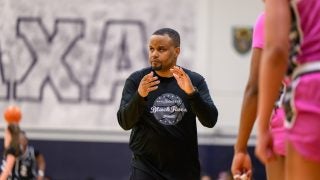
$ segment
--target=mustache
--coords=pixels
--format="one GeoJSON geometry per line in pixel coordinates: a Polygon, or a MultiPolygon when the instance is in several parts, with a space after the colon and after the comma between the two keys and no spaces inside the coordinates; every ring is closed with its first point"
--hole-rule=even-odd
{"type": "Polygon", "coordinates": [[[150,60],[151,63],[160,63],[162,61],[155,59],[157,60],[150,60]]]}

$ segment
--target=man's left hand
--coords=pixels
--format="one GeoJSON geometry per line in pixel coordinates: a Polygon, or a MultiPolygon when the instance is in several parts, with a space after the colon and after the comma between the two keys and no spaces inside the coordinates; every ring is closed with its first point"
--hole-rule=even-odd
{"type": "Polygon", "coordinates": [[[185,93],[189,95],[195,92],[195,89],[189,77],[184,71],[181,67],[175,66],[169,70],[173,73],[174,78],[176,79],[179,86],[185,93]]]}

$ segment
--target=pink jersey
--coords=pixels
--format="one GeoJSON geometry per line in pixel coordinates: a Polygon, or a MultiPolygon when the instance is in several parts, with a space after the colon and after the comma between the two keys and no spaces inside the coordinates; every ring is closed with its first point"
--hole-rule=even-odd
{"type": "Polygon", "coordinates": [[[292,23],[290,38],[291,43],[290,56],[290,62],[293,62],[292,67],[295,67],[292,78],[290,91],[287,91],[287,98],[285,98],[287,120],[286,125],[288,127],[287,134],[287,140],[294,145],[294,148],[305,158],[320,163],[320,155],[319,151],[320,147],[320,108],[319,104],[320,100],[320,70],[318,62],[320,62],[320,0],[292,0],[291,3],[294,16],[291,17],[292,23]],[[303,73],[296,73],[300,71],[303,73]]]}
{"type": "Polygon", "coordinates": [[[264,42],[263,40],[264,36],[264,24],[265,14],[263,11],[258,17],[255,23],[255,25],[253,31],[252,48],[263,48],[264,42]]]}
{"type": "Polygon", "coordinates": [[[294,10],[296,15],[297,31],[300,32],[300,38],[301,40],[299,44],[301,52],[296,57],[298,64],[306,62],[315,61],[320,61],[320,0],[292,0],[292,7],[294,10]]]}

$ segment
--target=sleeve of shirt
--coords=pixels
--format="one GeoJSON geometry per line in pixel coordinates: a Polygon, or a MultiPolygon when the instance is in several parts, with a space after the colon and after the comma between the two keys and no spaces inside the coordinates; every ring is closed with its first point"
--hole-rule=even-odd
{"type": "Polygon", "coordinates": [[[12,147],[9,147],[6,152],[6,155],[11,154],[11,155],[16,156],[16,149],[12,147]]]}
{"type": "Polygon", "coordinates": [[[17,154],[17,150],[13,147],[9,147],[5,152],[5,156],[8,156],[6,155],[10,154],[16,157],[19,156],[17,154]]]}
{"type": "Polygon", "coordinates": [[[125,130],[129,130],[130,129],[138,122],[146,107],[146,102],[144,98],[139,95],[137,91],[139,82],[135,82],[135,80],[134,79],[129,77],[126,81],[124,87],[120,104],[120,107],[117,113],[118,122],[121,127],[125,130]]]}
{"type": "Polygon", "coordinates": [[[255,25],[253,31],[252,44],[252,48],[260,48],[262,49],[264,45],[264,26],[265,14],[263,11],[258,17],[255,23],[255,25]]]}
{"type": "Polygon", "coordinates": [[[193,111],[196,115],[203,126],[211,128],[214,127],[217,121],[218,115],[218,111],[212,100],[206,83],[203,77],[200,82],[196,85],[195,84],[196,91],[188,97],[190,101],[191,107],[193,111]]]}

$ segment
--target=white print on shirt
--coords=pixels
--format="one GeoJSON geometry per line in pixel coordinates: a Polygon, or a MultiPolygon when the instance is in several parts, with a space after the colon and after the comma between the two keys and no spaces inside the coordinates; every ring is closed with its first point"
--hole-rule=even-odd
{"type": "Polygon", "coordinates": [[[161,124],[168,125],[174,125],[178,123],[182,118],[187,111],[183,102],[180,97],[174,94],[169,93],[165,93],[160,96],[155,100],[153,105],[150,110],[150,114],[151,113],[154,115],[155,119],[159,121],[161,124]]]}

